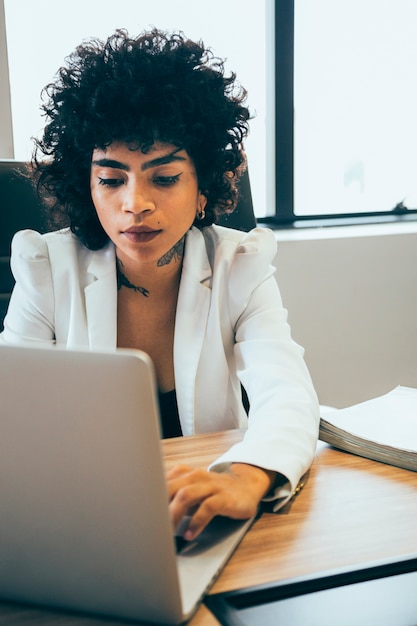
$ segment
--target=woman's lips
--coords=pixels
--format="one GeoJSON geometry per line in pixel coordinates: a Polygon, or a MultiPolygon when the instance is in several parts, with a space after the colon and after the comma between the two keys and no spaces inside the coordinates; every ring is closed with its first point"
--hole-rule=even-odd
{"type": "Polygon", "coordinates": [[[141,243],[148,242],[154,239],[161,231],[159,230],[154,230],[146,228],[131,228],[123,231],[124,236],[130,241],[134,243],[141,243]]]}

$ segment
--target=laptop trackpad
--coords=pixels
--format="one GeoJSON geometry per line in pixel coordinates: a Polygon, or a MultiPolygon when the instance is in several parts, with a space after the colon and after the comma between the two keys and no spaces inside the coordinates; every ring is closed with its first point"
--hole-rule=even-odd
{"type": "Polygon", "coordinates": [[[187,528],[190,517],[186,516],[178,527],[175,535],[175,539],[177,554],[184,556],[194,556],[202,553],[213,547],[217,544],[225,542],[238,531],[248,522],[240,520],[235,520],[225,517],[219,516],[215,517],[201,533],[194,540],[188,541],[184,539],[183,534],[187,528]]]}

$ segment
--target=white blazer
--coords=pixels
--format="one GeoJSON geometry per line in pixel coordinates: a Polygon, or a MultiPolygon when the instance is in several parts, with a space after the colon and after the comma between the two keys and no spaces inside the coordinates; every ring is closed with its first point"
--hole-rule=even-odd
{"type": "MultiPolygon", "coordinates": [[[[221,472],[230,462],[243,462],[279,472],[287,479],[274,494],[283,501],[287,500],[311,464],[317,443],[319,416],[318,401],[303,358],[303,351],[292,339],[271,263],[276,255],[276,244],[273,232],[259,227],[247,233],[212,225],[202,231],[193,228],[188,232],[177,307],[174,342],[174,365],[177,400],[183,435],[249,426],[244,441],[234,446],[211,467],[221,472]],[[251,406],[248,420],[241,403],[241,382],[246,389],[251,406]]],[[[12,270],[16,281],[0,341],[10,343],[45,342],[72,347],[106,348],[115,349],[117,340],[117,292],[115,251],[113,243],[98,251],[88,250],[67,230],[41,235],[33,230],[16,233],[12,246],[12,270]]]]}

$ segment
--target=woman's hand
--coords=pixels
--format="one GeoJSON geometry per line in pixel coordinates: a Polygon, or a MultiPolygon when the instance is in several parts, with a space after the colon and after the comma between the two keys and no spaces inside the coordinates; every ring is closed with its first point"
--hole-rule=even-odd
{"type": "Polygon", "coordinates": [[[192,516],[184,535],[185,540],[193,540],[217,514],[236,519],[248,519],[256,514],[259,503],[271,488],[276,474],[252,465],[233,463],[226,472],[220,473],[197,469],[182,465],[178,465],[168,472],[167,480],[170,503],[170,511],[175,529],[185,515],[192,516]]]}

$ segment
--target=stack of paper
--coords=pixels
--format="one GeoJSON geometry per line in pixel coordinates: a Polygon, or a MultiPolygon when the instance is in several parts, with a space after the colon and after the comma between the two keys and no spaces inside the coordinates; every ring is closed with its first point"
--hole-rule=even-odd
{"type": "Polygon", "coordinates": [[[320,439],[340,449],[371,459],[411,470],[417,471],[417,389],[399,386],[387,394],[347,408],[326,413],[320,424],[320,439]]]}

